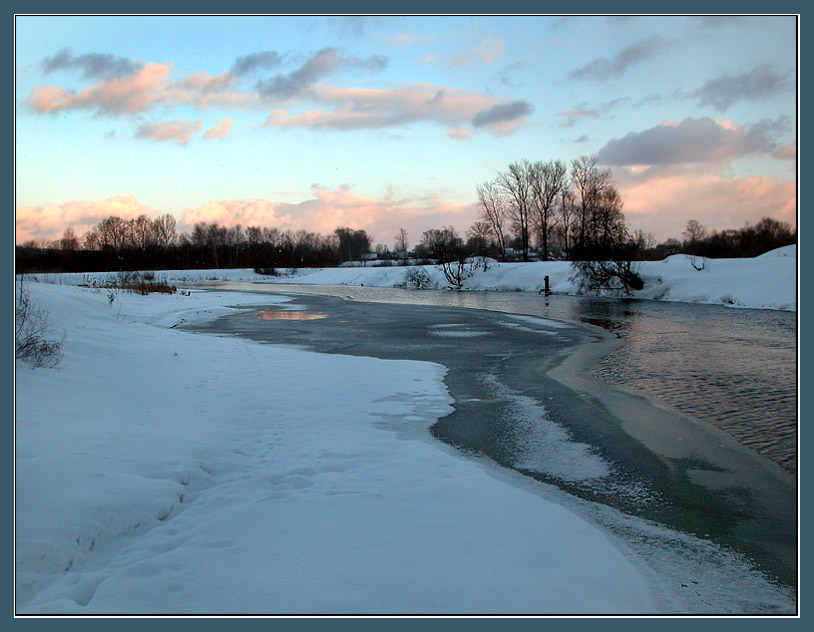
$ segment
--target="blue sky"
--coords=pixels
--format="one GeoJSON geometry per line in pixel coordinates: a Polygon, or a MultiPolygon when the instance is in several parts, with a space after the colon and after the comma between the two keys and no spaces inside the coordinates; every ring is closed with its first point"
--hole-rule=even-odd
{"type": "Polygon", "coordinates": [[[17,241],[57,238],[68,225],[80,234],[105,216],[173,213],[182,229],[200,221],[311,230],[326,233],[341,225],[367,229],[377,242],[391,245],[398,227],[407,227],[413,244],[425,229],[451,224],[462,231],[477,219],[475,188],[515,160],[570,160],[589,153],[613,170],[630,224],[662,239],[677,235],[692,217],[712,228],[738,227],[768,215],[796,224],[796,22],[794,17],[466,17],[68,17],[16,17],[16,93],[17,241]]]}

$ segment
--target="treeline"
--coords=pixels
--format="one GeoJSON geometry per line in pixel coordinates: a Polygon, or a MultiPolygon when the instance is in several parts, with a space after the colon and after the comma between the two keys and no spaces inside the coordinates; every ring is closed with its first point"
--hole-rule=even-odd
{"type": "Polygon", "coordinates": [[[754,257],[774,249],[797,243],[797,233],[788,223],[767,217],[762,219],[754,225],[747,225],[739,229],[730,229],[719,231],[708,231],[698,220],[689,220],[683,232],[683,242],[679,244],[678,240],[672,240],[674,247],[687,254],[716,258],[754,257]]]}
{"type": "Polygon", "coordinates": [[[239,225],[229,227],[203,222],[196,224],[190,233],[178,233],[175,218],[167,214],[151,220],[144,215],[129,221],[113,216],[104,219],[80,239],[71,228],[66,229],[61,239],[47,243],[29,242],[15,248],[17,273],[162,269],[256,268],[299,267],[333,267],[345,261],[360,259],[371,248],[372,240],[366,231],[340,227],[328,236],[303,230],[294,231],[252,226],[245,229],[239,225]]]}

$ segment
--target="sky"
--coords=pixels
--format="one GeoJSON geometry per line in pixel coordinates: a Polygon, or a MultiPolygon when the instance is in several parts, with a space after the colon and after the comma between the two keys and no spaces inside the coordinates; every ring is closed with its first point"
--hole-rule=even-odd
{"type": "Polygon", "coordinates": [[[463,233],[478,217],[476,188],[515,161],[571,160],[590,154],[612,171],[630,227],[652,233],[657,241],[679,236],[689,218],[711,229],[738,228],[768,215],[796,226],[797,28],[795,16],[97,16],[16,16],[16,242],[58,238],[69,225],[80,236],[105,217],[172,214],[183,232],[199,221],[330,233],[339,226],[366,229],[375,242],[392,247],[399,228],[406,228],[412,246],[427,229],[451,225],[463,233]]]}

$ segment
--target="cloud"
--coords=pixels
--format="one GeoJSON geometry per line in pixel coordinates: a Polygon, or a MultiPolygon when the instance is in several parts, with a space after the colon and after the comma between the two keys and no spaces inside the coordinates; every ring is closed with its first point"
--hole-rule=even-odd
{"type": "Polygon", "coordinates": [[[338,49],[333,47],[328,47],[322,49],[311,56],[297,69],[287,74],[279,74],[271,78],[258,81],[256,87],[259,94],[264,97],[283,100],[298,96],[322,79],[336,72],[342,67],[354,67],[374,71],[382,71],[387,65],[387,58],[380,55],[374,55],[364,59],[342,56],[338,49]]]}
{"type": "Polygon", "coordinates": [[[677,93],[679,97],[697,99],[697,106],[702,107],[709,106],[723,112],[739,101],[753,101],[768,98],[792,86],[791,73],[777,73],[769,64],[763,64],[741,74],[731,74],[725,73],[704,83],[701,87],[690,93],[677,93]]]}
{"type": "Polygon", "coordinates": [[[414,84],[395,89],[343,88],[321,84],[311,89],[310,96],[315,100],[335,107],[331,110],[316,109],[297,115],[291,115],[285,110],[274,110],[264,125],[283,128],[290,127],[343,130],[360,129],[375,129],[408,124],[422,121],[457,127],[469,124],[480,114],[479,122],[500,133],[508,133],[522,123],[523,110],[529,106],[522,101],[503,103],[499,98],[477,92],[427,84],[414,84]],[[492,110],[501,104],[506,105],[503,109],[492,110]]]}
{"type": "Polygon", "coordinates": [[[225,138],[229,134],[232,124],[231,119],[222,119],[220,123],[207,130],[204,135],[206,139],[212,139],[225,138]]]}
{"type": "Polygon", "coordinates": [[[432,38],[410,34],[405,33],[401,33],[384,39],[385,42],[391,45],[399,46],[416,45],[426,43],[430,43],[434,41],[432,38]]]}
{"type": "Polygon", "coordinates": [[[171,141],[183,146],[187,144],[194,134],[200,130],[201,124],[201,120],[199,119],[193,122],[179,120],[155,123],[146,123],[139,126],[135,134],[135,138],[147,138],[159,141],[171,141]]]}
{"type": "Polygon", "coordinates": [[[157,105],[173,106],[180,105],[192,105],[200,109],[216,106],[225,107],[247,107],[259,104],[258,94],[238,91],[232,88],[238,79],[228,71],[214,76],[205,71],[197,72],[175,81],[170,80],[171,65],[148,63],[135,74],[124,78],[99,81],[77,92],[50,85],[39,86],[33,89],[26,100],[27,108],[36,113],[53,113],[66,110],[88,110],[107,115],[138,115],[157,105]]]}
{"type": "Polygon", "coordinates": [[[449,60],[449,67],[454,68],[470,64],[475,64],[490,65],[504,53],[505,47],[504,41],[500,38],[496,37],[490,31],[480,44],[463,53],[451,56],[449,60]]]}
{"type": "Polygon", "coordinates": [[[602,118],[607,116],[612,110],[623,103],[627,102],[628,98],[620,98],[607,102],[598,105],[593,108],[589,108],[587,103],[583,102],[576,105],[570,109],[557,113],[557,116],[564,117],[564,120],[560,123],[560,127],[573,127],[579,120],[584,119],[602,118]]]}
{"type": "Polygon", "coordinates": [[[510,76],[516,72],[521,70],[526,66],[520,62],[515,62],[505,67],[499,74],[498,79],[502,85],[510,85],[513,83],[510,76]]]}
{"type": "Polygon", "coordinates": [[[345,15],[343,16],[332,16],[328,18],[328,23],[338,27],[341,32],[347,33],[356,38],[360,38],[364,36],[369,26],[382,23],[396,19],[401,19],[397,16],[380,16],[370,15],[366,16],[360,15],[345,15]]]}
{"type": "Polygon", "coordinates": [[[650,94],[642,97],[633,103],[632,107],[637,108],[647,106],[653,106],[662,104],[663,99],[660,95],[656,94],[650,94]]]}
{"type": "Polygon", "coordinates": [[[734,25],[744,24],[749,20],[749,16],[719,15],[706,15],[702,16],[692,16],[703,26],[709,28],[716,28],[734,25]]]}
{"type": "Polygon", "coordinates": [[[239,108],[256,106],[260,104],[258,94],[232,89],[238,78],[229,72],[225,72],[218,75],[211,75],[205,71],[201,71],[183,78],[176,82],[168,83],[157,102],[161,102],[169,105],[191,105],[202,110],[212,107],[239,108]]]}
{"type": "Polygon", "coordinates": [[[185,77],[176,82],[168,83],[157,100],[168,105],[191,105],[201,110],[212,107],[239,108],[256,106],[260,104],[260,100],[257,94],[233,89],[234,84],[238,81],[237,77],[229,72],[225,72],[217,75],[211,75],[204,70],[185,77]]]}
{"type": "Polygon", "coordinates": [[[268,50],[243,56],[239,56],[235,61],[230,72],[232,75],[240,77],[250,73],[256,70],[267,70],[279,66],[282,61],[282,57],[275,51],[268,50]]]}
{"type": "MultiPolygon", "coordinates": [[[[336,48],[325,48],[311,55],[295,70],[258,80],[255,91],[244,91],[235,87],[241,78],[230,70],[214,75],[205,70],[174,79],[171,64],[148,63],[132,76],[99,81],[77,91],[51,85],[38,86],[31,91],[24,104],[29,110],[39,114],[81,110],[107,115],[138,116],[160,106],[166,109],[187,105],[202,111],[211,108],[263,108],[276,100],[289,106],[305,100],[313,104],[309,110],[289,113],[288,109],[277,108],[268,117],[265,124],[269,126],[343,130],[356,129],[379,129],[424,121],[439,124],[445,128],[484,127],[495,133],[506,134],[516,130],[532,107],[524,100],[509,101],[490,94],[450,87],[413,84],[387,89],[376,89],[334,86],[322,81],[329,75],[344,70],[380,71],[388,64],[387,58],[379,55],[359,57],[345,55],[336,48]]],[[[276,59],[270,50],[237,58],[236,65],[238,72],[248,72],[276,59]]],[[[158,134],[159,130],[144,126],[141,134],[158,134]]],[[[183,143],[183,135],[179,134],[174,139],[183,143]]]]}
{"type": "Polygon", "coordinates": [[[741,227],[747,222],[754,223],[767,216],[796,225],[796,183],[761,176],[751,176],[744,178],[727,178],[696,172],[672,171],[650,176],[647,171],[637,177],[618,174],[617,181],[624,204],[625,215],[633,227],[654,233],[659,241],[671,237],[679,237],[688,219],[697,219],[710,229],[718,230],[741,227]]]}
{"type": "Polygon", "coordinates": [[[472,134],[470,131],[464,128],[457,128],[453,129],[449,129],[447,133],[450,138],[456,140],[464,140],[470,138],[472,134]]]}
{"type": "Polygon", "coordinates": [[[134,195],[124,195],[97,201],[73,201],[62,204],[46,204],[33,206],[25,205],[18,205],[15,210],[15,243],[22,243],[31,239],[42,240],[51,240],[59,238],[67,227],[72,227],[80,237],[103,219],[112,215],[132,220],[142,214],[153,218],[163,213],[142,203],[134,195]]]}
{"type": "Polygon", "coordinates": [[[290,216],[278,214],[276,209],[281,203],[262,199],[245,199],[243,200],[224,200],[210,201],[199,207],[186,209],[182,213],[182,221],[186,226],[191,227],[200,222],[215,223],[225,226],[231,226],[239,224],[243,226],[280,227],[288,227],[291,222],[290,216]]]}
{"type": "Polygon", "coordinates": [[[29,108],[38,113],[54,113],[62,110],[83,109],[93,110],[100,114],[136,114],[144,111],[157,102],[164,100],[171,66],[167,64],[148,63],[135,74],[124,78],[104,80],[76,92],[49,85],[34,88],[26,101],[29,108]]]}
{"type": "Polygon", "coordinates": [[[630,67],[652,58],[662,51],[668,44],[661,36],[655,35],[629,45],[610,58],[598,58],[571,72],[569,76],[573,79],[581,79],[599,82],[618,77],[625,73],[630,67]]]}
{"type": "Polygon", "coordinates": [[[188,90],[203,94],[208,94],[222,92],[231,88],[236,83],[236,77],[232,74],[228,72],[222,73],[218,75],[211,75],[206,71],[200,71],[185,77],[172,85],[172,89],[179,90],[188,90]]]}
{"type": "Polygon", "coordinates": [[[775,158],[783,160],[797,160],[797,143],[792,143],[781,147],[776,150],[773,155],[775,158]]]}
{"type": "Polygon", "coordinates": [[[496,126],[503,124],[515,122],[519,119],[525,118],[531,111],[531,106],[525,100],[518,100],[508,103],[497,104],[487,109],[479,111],[472,119],[472,123],[474,127],[496,126]]]}
{"type": "Polygon", "coordinates": [[[230,200],[211,201],[199,207],[184,209],[181,222],[189,228],[198,222],[215,222],[228,226],[238,224],[245,226],[254,225],[294,230],[304,229],[313,232],[327,234],[342,226],[365,230],[381,243],[390,243],[400,227],[405,227],[417,242],[423,230],[452,223],[462,231],[476,219],[477,211],[473,205],[456,201],[443,200],[434,195],[394,200],[391,187],[384,197],[380,199],[356,195],[346,184],[333,190],[314,184],[310,197],[298,202],[285,202],[262,199],[230,200]]]}
{"type": "Polygon", "coordinates": [[[125,77],[136,73],[142,68],[143,64],[127,58],[116,56],[112,54],[90,53],[74,56],[70,48],[63,48],[50,57],[45,58],[40,64],[45,74],[60,70],[80,70],[82,77],[89,79],[108,79],[125,77]]]}
{"type": "Polygon", "coordinates": [[[742,156],[771,153],[777,149],[777,136],[788,129],[788,121],[782,118],[775,121],[764,120],[749,126],[738,126],[729,121],[720,121],[705,117],[700,119],[686,118],[678,124],[668,122],[641,132],[632,132],[620,139],[611,139],[597,154],[600,163],[608,165],[664,165],[726,162],[742,156]]]}

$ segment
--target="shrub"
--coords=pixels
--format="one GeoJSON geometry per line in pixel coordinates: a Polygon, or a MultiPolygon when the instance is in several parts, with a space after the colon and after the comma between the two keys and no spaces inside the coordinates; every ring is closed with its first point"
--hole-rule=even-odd
{"type": "Polygon", "coordinates": [[[638,274],[638,263],[622,260],[610,260],[608,261],[577,261],[572,263],[572,271],[571,280],[576,283],[579,293],[591,293],[598,292],[602,293],[621,294],[629,297],[632,290],[641,290],[644,286],[644,282],[638,274]]]}
{"type": "Polygon", "coordinates": [[[400,287],[419,289],[428,289],[433,287],[432,281],[426,270],[422,267],[409,267],[406,271],[400,287]]]}
{"type": "Polygon", "coordinates": [[[58,365],[63,356],[61,349],[64,337],[58,340],[52,339],[53,331],[49,323],[47,311],[39,308],[33,301],[22,275],[16,287],[15,322],[15,358],[29,362],[34,367],[54,368],[58,365]]]}

